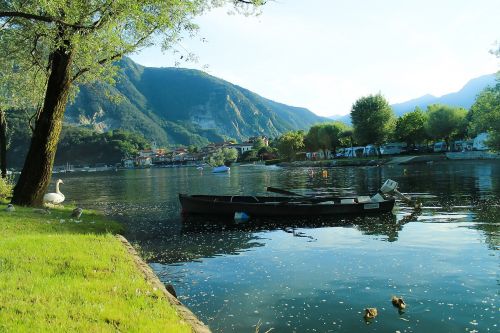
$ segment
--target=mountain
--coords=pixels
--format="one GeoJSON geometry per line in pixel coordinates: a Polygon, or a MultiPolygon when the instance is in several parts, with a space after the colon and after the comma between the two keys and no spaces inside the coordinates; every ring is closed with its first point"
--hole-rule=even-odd
{"type": "Polygon", "coordinates": [[[402,103],[393,104],[392,107],[396,115],[400,116],[403,114],[414,110],[417,106],[425,110],[429,104],[443,104],[456,107],[462,107],[466,109],[469,109],[475,101],[476,97],[481,91],[487,87],[495,84],[496,74],[488,74],[490,75],[485,75],[472,79],[465,84],[462,89],[456,92],[437,97],[428,94],[402,103]]]}
{"type": "Polygon", "coordinates": [[[80,87],[80,91],[73,104],[68,106],[65,121],[69,123],[90,126],[101,131],[120,128],[141,133],[149,140],[153,140],[162,145],[170,144],[201,145],[231,138],[243,140],[256,135],[264,135],[275,137],[289,130],[308,129],[311,125],[328,120],[316,115],[307,109],[285,105],[262,97],[248,90],[198,70],[175,68],[153,68],[140,66],[127,58],[119,62],[120,74],[115,86],[103,83],[80,87]]]}
{"type": "Polygon", "coordinates": [[[328,117],[329,119],[342,122],[350,126],[352,125],[351,120],[350,114],[346,114],[348,115],[336,115],[328,117]]]}
{"type": "MultiPolygon", "coordinates": [[[[417,106],[424,110],[426,109],[428,105],[435,104],[442,104],[469,109],[475,101],[477,95],[488,86],[494,85],[496,81],[496,74],[488,74],[469,80],[459,91],[438,97],[428,94],[422,96],[405,102],[393,104],[391,106],[394,112],[398,117],[406,113],[414,110],[417,106]]],[[[338,120],[350,125],[351,123],[350,114],[339,116],[338,115],[330,116],[329,119],[338,120]]]]}

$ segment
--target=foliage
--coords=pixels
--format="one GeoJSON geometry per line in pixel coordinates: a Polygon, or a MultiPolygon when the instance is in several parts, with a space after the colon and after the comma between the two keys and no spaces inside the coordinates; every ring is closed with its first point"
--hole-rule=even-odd
{"type": "Polygon", "coordinates": [[[354,146],[354,140],[353,135],[354,137],[354,130],[351,128],[346,129],[348,130],[343,131],[341,136],[342,138],[343,147],[344,146],[354,146]]]}
{"type": "Polygon", "coordinates": [[[422,142],[428,136],[425,129],[426,119],[426,115],[420,108],[416,107],[414,111],[407,113],[403,115],[397,119],[395,127],[394,136],[396,141],[405,142],[409,146],[422,142]]]}
{"type": "Polygon", "coordinates": [[[107,332],[116,331],[118,326],[122,331],[147,332],[170,331],[175,332],[191,332],[190,327],[182,322],[163,294],[147,282],[124,247],[111,233],[124,232],[119,224],[91,211],[85,210],[79,224],[69,219],[72,207],[51,210],[51,215],[40,214],[29,208],[17,207],[15,212],[7,213],[2,205],[0,212],[0,232],[2,236],[2,245],[0,249],[0,303],[2,307],[0,314],[0,331],[15,332],[21,331],[44,332],[64,331],[69,332],[107,332]]]}
{"type": "Polygon", "coordinates": [[[469,125],[469,128],[472,134],[476,135],[482,132],[489,132],[488,146],[497,151],[500,151],[500,79],[494,87],[489,87],[479,94],[475,102],[472,106],[470,111],[471,115],[471,121],[469,125]]]}
{"type": "Polygon", "coordinates": [[[252,150],[254,150],[258,151],[263,148],[266,147],[265,141],[261,138],[259,136],[253,143],[252,150]]]}
{"type": "Polygon", "coordinates": [[[247,162],[256,161],[259,159],[258,156],[258,151],[254,149],[250,149],[252,150],[246,151],[241,155],[241,156],[240,160],[243,161],[247,162]]]}
{"type": "Polygon", "coordinates": [[[444,139],[448,145],[451,138],[458,137],[462,137],[465,135],[466,127],[466,121],[467,111],[462,108],[451,107],[446,105],[435,104],[427,106],[427,122],[425,127],[427,133],[431,138],[438,139],[444,139]]]}
{"type": "Polygon", "coordinates": [[[309,151],[317,151],[320,149],[319,142],[318,137],[319,139],[319,132],[321,125],[322,124],[319,124],[311,126],[304,138],[304,144],[305,148],[309,151]]]}
{"type": "Polygon", "coordinates": [[[370,95],[359,99],[353,104],[351,112],[351,117],[354,130],[354,138],[359,144],[364,145],[372,143],[379,144],[383,143],[388,137],[392,130],[394,123],[394,114],[387,100],[382,95],[378,94],[376,95],[370,95]]]}
{"type": "Polygon", "coordinates": [[[223,149],[218,149],[209,156],[208,162],[210,165],[215,167],[217,166],[221,166],[236,161],[236,160],[238,156],[238,151],[234,148],[221,148],[223,149]]]}
{"type": "Polygon", "coordinates": [[[276,148],[269,146],[265,146],[259,149],[257,154],[259,158],[264,159],[266,159],[275,158],[275,157],[278,152],[277,148],[276,148]]]}
{"type": "Polygon", "coordinates": [[[307,134],[304,139],[305,147],[311,151],[316,151],[320,149],[324,151],[326,157],[326,150],[330,150],[335,153],[338,146],[345,144],[345,140],[343,134],[349,128],[343,122],[336,122],[319,124],[312,126],[307,134]]]}
{"type": "Polygon", "coordinates": [[[147,0],[139,1],[119,0],[109,1],[105,0],[87,1],[82,0],[68,1],[61,0],[41,1],[10,0],[0,2],[0,22],[2,26],[2,36],[0,40],[3,58],[19,66],[28,65],[41,73],[47,72],[47,65],[53,52],[62,46],[72,56],[71,77],[72,83],[92,82],[97,80],[112,82],[112,78],[116,71],[113,61],[138,49],[148,46],[153,42],[160,42],[163,49],[170,48],[180,41],[183,33],[193,34],[199,28],[192,21],[194,17],[213,7],[222,6],[229,2],[233,4],[243,11],[248,11],[262,4],[258,1],[245,1],[223,0],[219,1],[147,0]]]}
{"type": "MultiPolygon", "coordinates": [[[[111,83],[117,70],[113,63],[124,56],[149,45],[154,42],[160,42],[164,50],[179,42],[182,33],[191,33],[198,27],[192,22],[194,17],[213,7],[225,5],[226,1],[196,0],[191,1],[177,0],[144,0],[140,1],[118,0],[111,1],[105,0],[88,1],[84,0],[67,1],[63,0],[40,1],[30,0],[0,1],[0,26],[2,33],[0,40],[0,48],[6,58],[1,60],[16,65],[30,63],[35,73],[43,73],[47,80],[40,93],[44,98],[44,103],[37,114],[33,136],[23,169],[14,190],[12,202],[24,205],[36,205],[41,203],[53,165],[66,105],[71,95],[75,94],[78,84],[93,82],[97,80],[111,83]]],[[[231,3],[242,8],[253,7],[262,4],[260,0],[251,1],[233,0],[231,3]]],[[[19,70],[15,66],[11,72],[19,70]]]]}
{"type": "Polygon", "coordinates": [[[97,133],[93,131],[76,127],[70,126],[64,129],[61,135],[61,140],[58,146],[58,152],[56,156],[56,163],[63,164],[67,162],[76,164],[97,163],[115,163],[120,162],[121,158],[134,156],[140,150],[145,148],[150,145],[141,135],[121,130],[116,130],[103,133],[97,133]]]}
{"type": "Polygon", "coordinates": [[[0,178],[0,199],[5,199],[11,196],[14,185],[14,179],[8,176],[9,177],[4,178],[0,178]]]}
{"type": "MultiPolygon", "coordinates": [[[[120,162],[123,157],[135,155],[138,150],[144,149],[149,146],[149,142],[144,139],[140,134],[118,129],[104,133],[99,133],[90,128],[82,126],[74,126],[66,125],[63,128],[55,159],[55,164],[91,164],[100,163],[111,164],[120,162]]],[[[9,137],[8,135],[9,146],[7,151],[9,164],[13,167],[20,167],[24,161],[25,156],[28,149],[31,135],[31,131],[29,130],[27,116],[18,111],[13,111],[8,113],[9,121],[9,137]]]]}
{"type": "Polygon", "coordinates": [[[199,152],[199,148],[197,146],[191,145],[188,148],[188,152],[191,153],[197,153],[199,152]]]}
{"type": "Polygon", "coordinates": [[[305,148],[304,139],[304,135],[303,131],[292,131],[284,134],[278,139],[277,146],[278,151],[281,157],[293,161],[296,155],[301,149],[305,148]]]}

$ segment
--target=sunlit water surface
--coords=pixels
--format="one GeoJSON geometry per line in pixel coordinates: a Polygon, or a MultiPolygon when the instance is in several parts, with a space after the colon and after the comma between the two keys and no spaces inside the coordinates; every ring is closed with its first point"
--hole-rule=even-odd
{"type": "Polygon", "coordinates": [[[130,170],[114,172],[62,175],[67,201],[102,210],[120,219],[128,229],[127,238],[142,248],[142,253],[163,282],[173,284],[181,300],[216,332],[254,332],[256,324],[261,323],[260,331],[289,332],[499,332],[499,299],[500,162],[445,162],[419,165],[321,169],[245,166],[233,167],[230,174],[213,174],[189,168],[130,170]],[[279,187],[301,193],[367,194],[375,192],[387,177],[399,181],[401,191],[419,198],[425,205],[421,212],[414,212],[400,202],[391,214],[375,217],[350,218],[346,217],[309,220],[270,220],[250,221],[248,225],[226,226],[216,219],[199,218],[181,222],[178,193],[221,194],[265,194],[265,186],[279,187]],[[403,296],[409,307],[400,314],[390,301],[392,295],[403,296]],[[368,325],[362,318],[365,307],[376,307],[379,315],[368,325]]]}

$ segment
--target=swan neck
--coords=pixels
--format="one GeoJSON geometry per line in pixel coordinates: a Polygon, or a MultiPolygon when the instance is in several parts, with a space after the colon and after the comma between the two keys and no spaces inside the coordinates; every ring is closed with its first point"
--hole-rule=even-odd
{"type": "Polygon", "coordinates": [[[56,193],[61,194],[59,187],[59,184],[61,183],[57,182],[56,185],[56,193]]]}

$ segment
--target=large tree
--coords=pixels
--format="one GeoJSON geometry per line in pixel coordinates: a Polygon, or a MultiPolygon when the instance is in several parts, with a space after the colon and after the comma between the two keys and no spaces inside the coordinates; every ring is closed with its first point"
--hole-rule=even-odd
{"type": "Polygon", "coordinates": [[[323,151],[325,157],[327,156],[326,151],[329,150],[335,153],[337,147],[341,145],[341,142],[343,138],[343,132],[347,130],[348,126],[341,122],[337,121],[336,122],[313,125],[305,137],[304,141],[307,148],[313,151],[320,149],[323,151]]]}
{"type": "MultiPolygon", "coordinates": [[[[496,85],[492,87],[488,87],[479,94],[470,110],[470,122],[469,129],[471,133],[475,135],[481,132],[488,132],[489,136],[488,143],[487,141],[488,146],[497,151],[500,151],[500,70],[497,74],[497,80],[496,85]]],[[[497,44],[497,49],[490,52],[500,59],[500,43],[497,44]]]]}
{"type": "Polygon", "coordinates": [[[278,139],[277,148],[279,153],[281,157],[285,158],[285,159],[293,161],[296,155],[299,151],[305,147],[304,142],[304,133],[301,131],[292,131],[284,134],[278,139]]]}
{"type": "Polygon", "coordinates": [[[376,95],[370,95],[359,99],[353,104],[351,112],[351,117],[354,130],[354,138],[359,144],[364,145],[371,144],[369,143],[381,144],[386,141],[386,140],[391,133],[394,125],[394,114],[388,102],[380,93],[376,95]]]}
{"type": "MultiPolygon", "coordinates": [[[[112,64],[125,55],[159,41],[164,49],[171,47],[179,38],[182,32],[193,32],[197,28],[192,22],[193,17],[212,7],[232,3],[239,9],[252,8],[265,2],[264,0],[76,0],[52,0],[48,1],[30,0],[0,0],[0,49],[4,50],[5,58],[0,60],[16,64],[29,62],[32,69],[47,79],[43,93],[43,102],[35,117],[33,134],[29,151],[20,177],[14,190],[13,203],[23,205],[40,205],[50,180],[55,153],[60,134],[66,105],[77,84],[101,80],[110,81],[117,68],[112,64]]],[[[14,72],[20,70],[15,66],[10,70],[14,72]]]]}
{"type": "Polygon", "coordinates": [[[394,136],[397,141],[405,142],[409,147],[425,140],[427,136],[426,129],[425,131],[426,115],[420,108],[416,107],[414,111],[406,113],[397,119],[394,132],[394,136]]]}
{"type": "Polygon", "coordinates": [[[312,126],[311,126],[304,138],[304,145],[307,150],[310,151],[314,152],[319,150],[320,149],[319,142],[319,131],[321,127],[321,124],[317,124],[312,126]]]}
{"type": "Polygon", "coordinates": [[[488,146],[500,152],[500,78],[494,87],[489,87],[487,88],[479,94],[475,102],[472,106],[470,111],[471,115],[471,121],[469,127],[471,134],[476,135],[482,132],[488,132],[489,135],[488,146]]]}
{"type": "Polygon", "coordinates": [[[436,139],[444,139],[448,147],[452,138],[463,136],[466,128],[466,122],[467,110],[460,108],[437,104],[427,106],[427,117],[426,130],[429,137],[436,139]]]}

